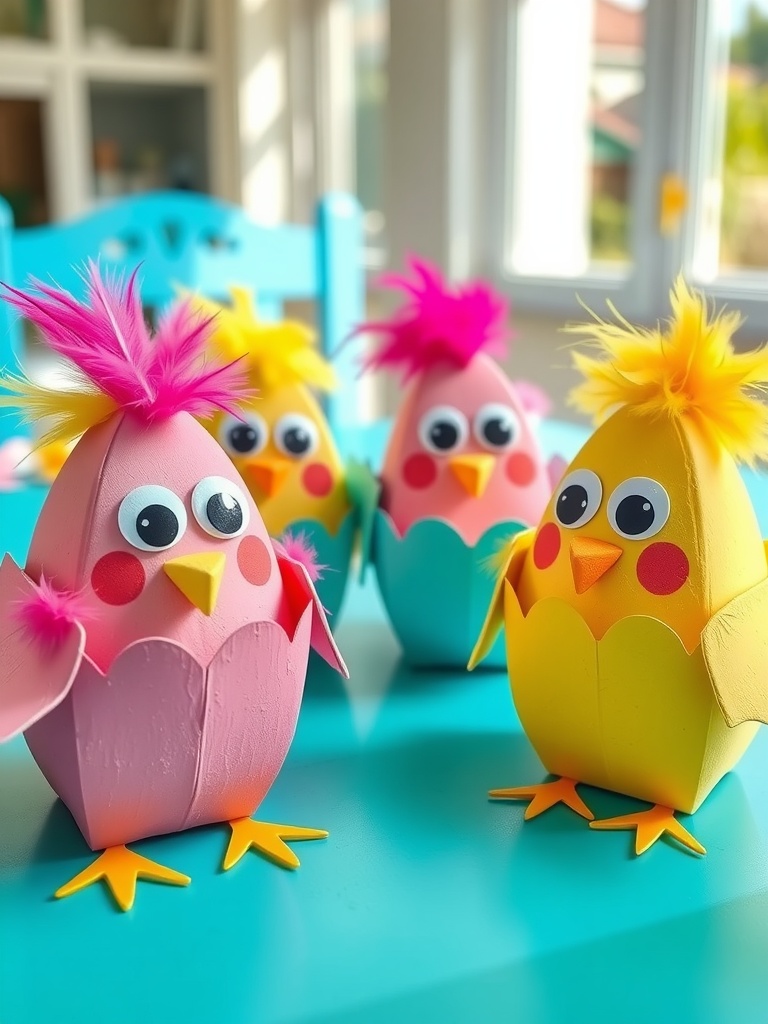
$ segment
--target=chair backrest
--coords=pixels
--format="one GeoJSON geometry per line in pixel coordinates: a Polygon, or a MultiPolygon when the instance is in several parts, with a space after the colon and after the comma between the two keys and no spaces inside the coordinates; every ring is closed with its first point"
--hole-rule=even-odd
{"type": "MultiPolygon", "coordinates": [[[[202,194],[165,191],[134,196],[116,201],[74,221],[35,228],[14,229],[10,210],[0,197],[0,281],[19,286],[26,285],[30,276],[53,281],[77,295],[84,285],[78,273],[87,258],[100,261],[102,268],[130,272],[140,263],[141,296],[146,305],[161,309],[174,299],[178,285],[200,291],[212,299],[225,299],[232,284],[245,285],[255,290],[261,316],[270,319],[280,318],[285,300],[309,300],[315,302],[322,350],[330,356],[364,315],[364,278],[360,206],[354,198],[344,194],[328,194],[318,204],[315,225],[261,226],[252,221],[241,208],[202,194]]],[[[327,402],[328,417],[336,430],[356,426],[355,359],[348,347],[334,359],[341,387],[327,402]]],[[[0,304],[0,366],[14,366],[23,351],[20,323],[4,302],[0,304]]],[[[17,430],[11,417],[1,416],[0,440],[17,430]]]]}

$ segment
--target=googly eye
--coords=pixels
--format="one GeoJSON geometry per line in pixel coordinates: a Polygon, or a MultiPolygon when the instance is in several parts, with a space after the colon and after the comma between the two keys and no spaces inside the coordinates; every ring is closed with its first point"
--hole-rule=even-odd
{"type": "Polygon", "coordinates": [[[512,408],[501,403],[489,403],[481,408],[474,418],[473,425],[474,435],[477,441],[487,449],[498,451],[510,448],[520,435],[520,424],[517,416],[512,408]]]}
{"type": "Polygon", "coordinates": [[[276,446],[284,454],[292,458],[302,458],[315,452],[319,444],[319,434],[316,424],[308,417],[301,414],[293,413],[281,417],[274,429],[274,438],[276,446]]]}
{"type": "Polygon", "coordinates": [[[418,434],[421,444],[429,451],[436,454],[446,454],[461,446],[467,439],[469,432],[468,424],[466,418],[458,409],[447,405],[433,407],[421,418],[418,429],[418,434]]]}
{"type": "Polygon", "coordinates": [[[187,514],[182,500],[165,486],[150,484],[136,487],[123,498],[118,511],[118,526],[123,537],[136,549],[151,552],[165,550],[175,545],[183,536],[187,527],[187,514]]]}
{"type": "Polygon", "coordinates": [[[235,457],[247,455],[254,455],[260,452],[266,445],[269,437],[269,430],[263,418],[254,412],[243,413],[242,419],[229,415],[223,417],[219,426],[218,437],[220,443],[229,454],[235,457]]]}
{"type": "Polygon", "coordinates": [[[202,479],[194,488],[191,501],[193,513],[200,527],[213,537],[226,539],[238,536],[247,528],[250,516],[249,506],[247,500],[239,486],[224,477],[213,476],[202,479]]]}
{"type": "Polygon", "coordinates": [[[558,487],[554,507],[555,514],[560,524],[566,528],[575,529],[584,525],[591,520],[599,509],[602,498],[602,485],[598,476],[590,470],[580,469],[568,474],[558,487]]]}
{"type": "Polygon", "coordinates": [[[621,536],[630,540],[642,540],[655,535],[664,527],[670,515],[670,502],[669,495],[661,484],[651,478],[643,477],[633,477],[626,480],[616,487],[608,501],[607,512],[610,525],[621,536]]]}

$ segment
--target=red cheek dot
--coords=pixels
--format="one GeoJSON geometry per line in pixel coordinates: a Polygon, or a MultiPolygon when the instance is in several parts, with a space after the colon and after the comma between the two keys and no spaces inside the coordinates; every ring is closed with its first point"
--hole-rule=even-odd
{"type": "Polygon", "coordinates": [[[552,565],[560,551],[561,541],[560,532],[555,523],[550,522],[543,525],[538,532],[534,543],[533,556],[535,566],[540,569],[545,569],[552,565]]]}
{"type": "Polygon", "coordinates": [[[146,579],[145,570],[139,558],[128,552],[115,551],[100,558],[94,566],[91,575],[91,585],[96,596],[107,605],[119,606],[127,604],[138,598],[144,587],[146,579]]]}
{"type": "Polygon", "coordinates": [[[242,575],[246,581],[255,586],[264,586],[271,576],[271,565],[269,552],[264,542],[255,536],[245,536],[238,546],[237,558],[238,566],[242,575]]]}
{"type": "Polygon", "coordinates": [[[509,456],[506,463],[506,473],[509,480],[514,484],[518,486],[525,486],[530,484],[534,480],[536,473],[536,467],[531,457],[524,453],[516,452],[509,456]]]}
{"type": "Polygon", "coordinates": [[[672,594],[681,588],[687,581],[689,574],[689,561],[683,550],[675,544],[664,542],[658,542],[650,545],[642,551],[638,559],[636,570],[638,580],[646,591],[659,596],[672,594]]]}
{"type": "Polygon", "coordinates": [[[302,478],[303,484],[308,493],[316,497],[322,497],[327,495],[331,491],[333,484],[332,474],[327,466],[321,463],[312,463],[303,471],[302,478]]]}
{"type": "Polygon", "coordinates": [[[434,483],[437,475],[437,467],[434,460],[428,455],[423,453],[417,453],[408,457],[402,467],[402,475],[406,484],[415,489],[423,489],[434,483]]]}

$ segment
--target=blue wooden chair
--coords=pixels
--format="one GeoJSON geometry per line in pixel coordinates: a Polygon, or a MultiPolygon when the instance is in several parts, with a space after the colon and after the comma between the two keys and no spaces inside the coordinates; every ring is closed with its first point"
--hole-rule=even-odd
{"type": "MultiPolygon", "coordinates": [[[[324,353],[331,356],[364,314],[364,279],[360,209],[354,197],[334,193],[320,200],[314,225],[261,226],[255,223],[239,207],[199,194],[168,191],[125,198],[74,221],[36,228],[14,230],[10,209],[0,197],[0,281],[19,286],[27,285],[30,275],[55,282],[77,295],[84,286],[77,272],[87,258],[98,259],[104,269],[131,272],[139,262],[142,299],[147,307],[162,308],[174,298],[179,285],[198,290],[213,299],[226,299],[232,283],[254,288],[262,317],[278,319],[287,300],[310,300],[316,304],[317,324],[324,353]]],[[[7,550],[23,565],[31,534],[48,488],[32,485],[0,494],[0,556],[7,550]]],[[[327,400],[327,414],[344,453],[356,450],[356,358],[350,345],[334,361],[340,380],[340,389],[327,400]]],[[[22,324],[6,304],[0,302],[0,367],[13,368],[23,356],[22,324]]],[[[0,414],[0,442],[26,432],[13,415],[0,414]]]]}
{"type": "MultiPolygon", "coordinates": [[[[104,269],[131,272],[139,262],[143,302],[158,309],[171,302],[179,285],[200,291],[213,299],[225,299],[232,283],[254,288],[262,317],[279,318],[286,300],[310,300],[316,303],[318,328],[324,353],[332,355],[356,323],[364,318],[364,279],[360,209],[354,197],[332,193],[319,201],[315,225],[258,226],[241,208],[201,194],[166,191],[124,198],[74,221],[14,231],[10,208],[0,198],[0,281],[24,287],[30,275],[51,280],[78,295],[83,286],[77,272],[87,258],[98,259],[104,269]]],[[[349,348],[334,360],[342,386],[328,401],[327,410],[332,426],[341,439],[355,424],[355,357],[349,348]]],[[[0,304],[0,366],[13,366],[22,353],[22,325],[5,304],[0,304]]],[[[12,416],[0,416],[0,441],[19,430],[12,416]]]]}

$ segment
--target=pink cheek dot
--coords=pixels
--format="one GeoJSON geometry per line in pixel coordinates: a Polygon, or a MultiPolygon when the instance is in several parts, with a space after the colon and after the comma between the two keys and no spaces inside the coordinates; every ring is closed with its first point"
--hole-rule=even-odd
{"type": "Polygon", "coordinates": [[[437,467],[434,460],[428,454],[418,453],[408,457],[402,467],[402,477],[407,485],[416,489],[423,489],[433,484],[437,476],[437,467]]]}
{"type": "Polygon", "coordinates": [[[324,497],[331,491],[333,484],[332,474],[327,466],[321,463],[312,463],[303,471],[302,478],[304,487],[308,493],[315,497],[324,497]]]}
{"type": "Polygon", "coordinates": [[[545,569],[553,564],[559,553],[561,545],[560,531],[555,523],[550,522],[543,525],[539,530],[534,543],[533,558],[535,566],[539,569],[545,569]]]}
{"type": "Polygon", "coordinates": [[[659,596],[669,595],[680,589],[686,582],[689,576],[689,561],[683,550],[675,544],[664,542],[658,542],[650,545],[640,553],[636,568],[637,578],[643,588],[650,593],[659,596]]]}
{"type": "Polygon", "coordinates": [[[245,536],[238,546],[237,558],[238,566],[242,575],[247,582],[255,586],[264,586],[268,581],[271,574],[271,565],[269,552],[264,542],[255,536],[245,536]]]}
{"type": "Polygon", "coordinates": [[[118,606],[127,604],[139,597],[145,585],[146,579],[145,570],[139,558],[128,552],[115,551],[100,558],[94,566],[91,575],[91,585],[94,592],[101,601],[109,605],[118,606]]]}
{"type": "Polygon", "coordinates": [[[536,473],[536,468],[534,462],[526,453],[516,452],[509,456],[506,463],[506,473],[509,480],[514,484],[518,486],[527,486],[534,480],[536,473]]]}

